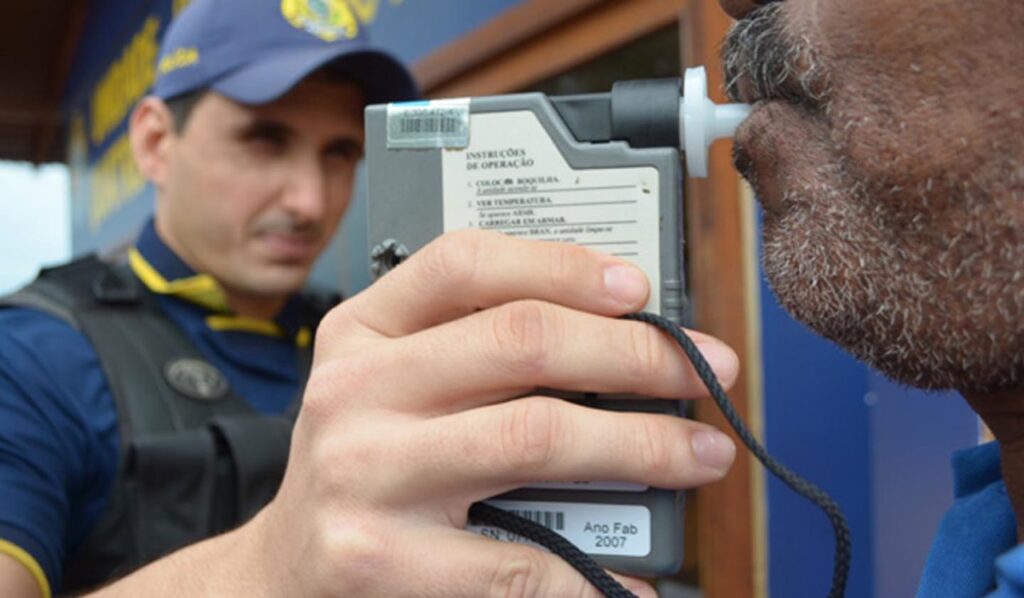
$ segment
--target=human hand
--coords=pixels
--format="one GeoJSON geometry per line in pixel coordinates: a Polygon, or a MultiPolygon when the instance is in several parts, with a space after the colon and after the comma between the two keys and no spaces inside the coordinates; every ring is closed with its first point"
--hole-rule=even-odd
{"type": "MultiPolygon", "coordinates": [[[[724,475],[736,454],[733,442],[707,425],[668,415],[610,412],[529,394],[538,387],[676,399],[703,397],[705,390],[679,349],[652,326],[615,318],[643,307],[649,290],[641,271],[621,260],[568,244],[527,241],[480,231],[461,231],[440,237],[368,289],[332,311],[318,329],[314,363],[294,435],[288,468],[278,496],[253,522],[264,548],[263,585],[278,595],[325,596],[592,596],[597,591],[558,557],[528,546],[495,541],[463,530],[469,505],[474,502],[535,481],[613,480],[677,489],[713,482],[724,475]]],[[[728,347],[707,335],[691,334],[726,386],[736,378],[737,358],[728,347]]],[[[637,580],[622,580],[639,595],[653,595],[653,590],[637,580]]]]}

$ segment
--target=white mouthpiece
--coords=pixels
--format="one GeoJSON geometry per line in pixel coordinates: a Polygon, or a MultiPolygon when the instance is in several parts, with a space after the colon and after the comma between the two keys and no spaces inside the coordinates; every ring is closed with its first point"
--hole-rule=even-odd
{"type": "Polygon", "coordinates": [[[739,125],[747,116],[751,109],[749,105],[740,103],[716,105],[707,96],[707,81],[705,69],[701,66],[687,69],[684,76],[683,96],[680,100],[680,148],[685,151],[688,171],[690,176],[707,177],[707,153],[712,142],[720,138],[731,137],[739,125]]]}

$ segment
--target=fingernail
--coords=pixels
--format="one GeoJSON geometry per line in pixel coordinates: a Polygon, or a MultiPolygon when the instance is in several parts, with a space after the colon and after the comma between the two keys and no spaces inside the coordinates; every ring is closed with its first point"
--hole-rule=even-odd
{"type": "Polygon", "coordinates": [[[609,294],[621,303],[634,305],[645,299],[647,292],[647,286],[646,277],[638,268],[627,265],[614,265],[606,268],[604,272],[604,284],[609,294]]]}
{"type": "Polygon", "coordinates": [[[704,466],[724,472],[730,467],[735,458],[736,448],[731,438],[720,432],[712,430],[703,430],[698,432],[691,437],[691,446],[696,460],[704,466]]]}

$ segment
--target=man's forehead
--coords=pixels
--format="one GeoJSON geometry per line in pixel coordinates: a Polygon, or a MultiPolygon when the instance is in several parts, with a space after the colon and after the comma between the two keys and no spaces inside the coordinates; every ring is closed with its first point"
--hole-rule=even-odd
{"type": "Polygon", "coordinates": [[[249,105],[238,102],[214,91],[210,92],[197,106],[197,110],[201,110],[206,106],[213,108],[209,113],[218,118],[225,117],[229,114],[240,122],[264,119],[277,121],[283,124],[321,120],[329,122],[361,125],[365,103],[363,91],[354,83],[342,81],[308,78],[298,84],[283,96],[265,104],[249,105]]]}
{"type": "Polygon", "coordinates": [[[332,80],[314,76],[305,78],[297,84],[284,95],[264,104],[252,106],[256,109],[290,108],[297,105],[307,106],[312,105],[336,106],[340,109],[351,110],[356,109],[361,111],[366,103],[363,92],[356,84],[349,81],[332,80]]]}
{"type": "Polygon", "coordinates": [[[360,119],[365,105],[364,94],[360,87],[352,82],[325,78],[317,76],[312,76],[303,80],[281,97],[263,105],[249,106],[256,112],[269,112],[298,110],[302,111],[311,109],[329,112],[358,113],[360,119]]]}

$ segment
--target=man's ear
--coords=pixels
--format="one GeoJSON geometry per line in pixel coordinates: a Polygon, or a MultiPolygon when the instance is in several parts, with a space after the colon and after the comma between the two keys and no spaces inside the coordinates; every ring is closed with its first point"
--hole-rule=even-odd
{"type": "Polygon", "coordinates": [[[130,120],[130,139],[134,158],[142,175],[158,187],[162,186],[167,177],[171,150],[177,138],[173,116],[165,103],[159,98],[148,96],[135,107],[130,120]]]}

